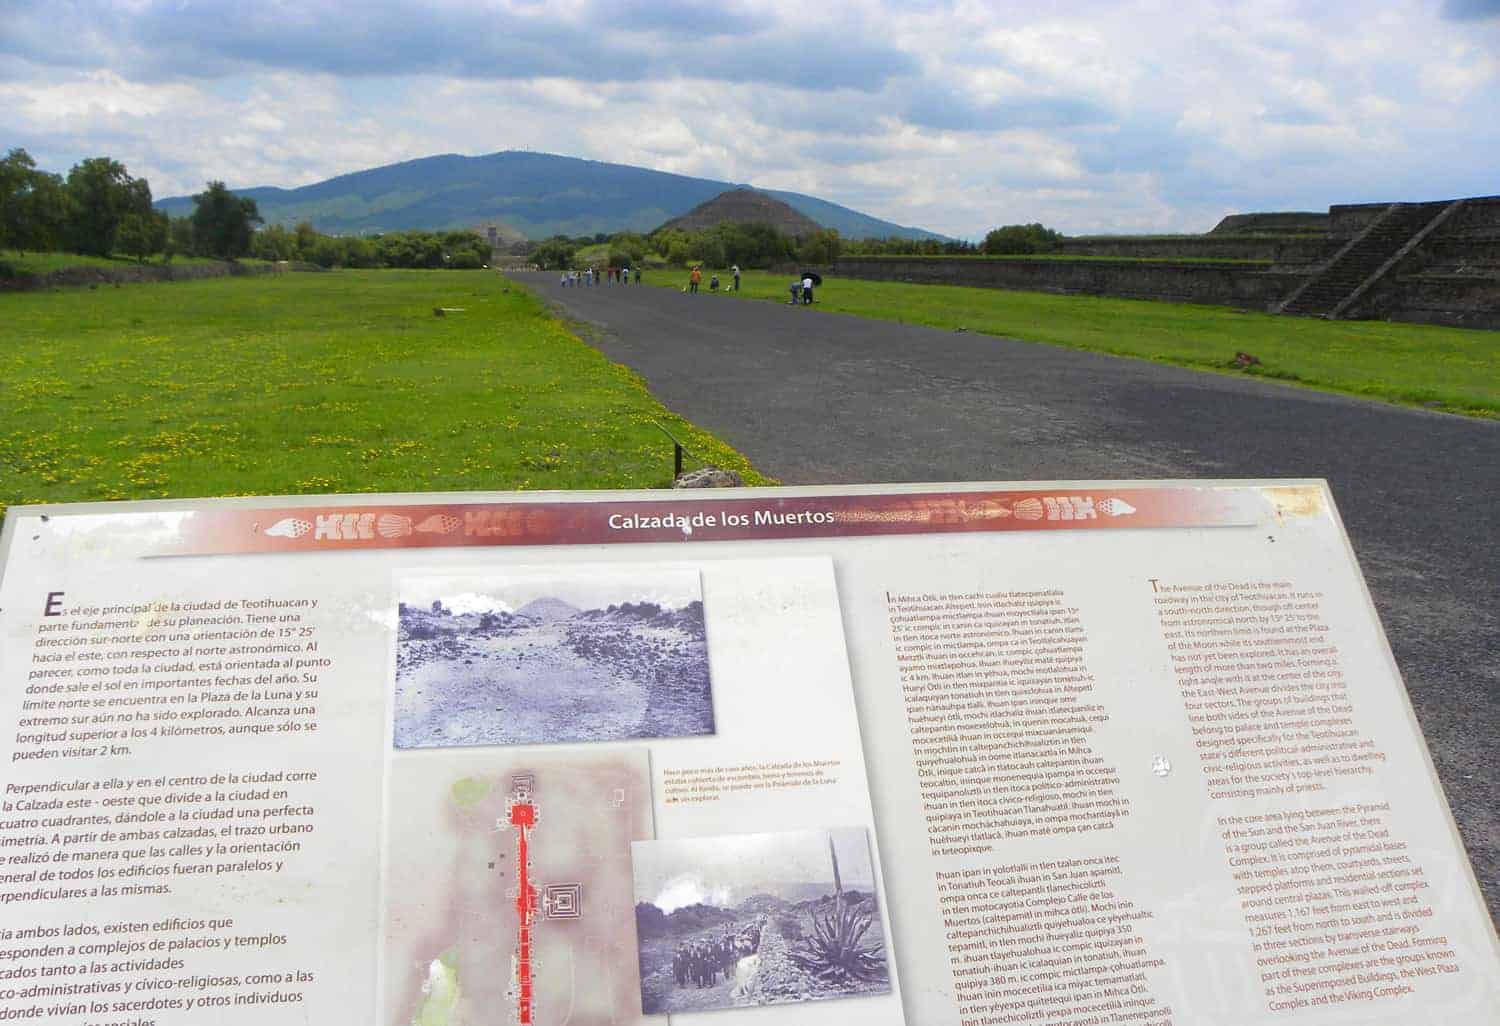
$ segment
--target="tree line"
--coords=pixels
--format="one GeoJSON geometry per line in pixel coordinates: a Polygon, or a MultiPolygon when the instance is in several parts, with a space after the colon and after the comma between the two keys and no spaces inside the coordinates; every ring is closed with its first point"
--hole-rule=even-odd
{"type": "Polygon", "coordinates": [[[474,232],[460,230],[438,231],[413,230],[369,236],[330,236],[317,231],[306,221],[290,229],[273,223],[254,233],[249,252],[252,257],[275,261],[301,261],[322,267],[452,269],[478,269],[488,265],[491,254],[490,242],[474,232]]]}
{"type": "Polygon", "coordinates": [[[668,227],[646,235],[631,232],[577,237],[555,236],[531,246],[528,256],[543,269],[569,269],[576,266],[578,251],[587,246],[608,242],[607,266],[641,266],[648,261],[683,266],[694,264],[718,267],[764,268],[791,261],[825,264],[837,259],[843,244],[836,230],[824,229],[805,237],[791,237],[764,223],[724,223],[692,232],[668,227]]]}
{"type": "Polygon", "coordinates": [[[415,230],[368,237],[339,237],[322,234],[305,222],[291,229],[273,224],[266,227],[254,199],[235,195],[220,181],[212,181],[195,197],[192,215],[176,218],[153,208],[149,181],[131,175],[123,163],[108,157],[87,158],[74,165],[66,176],[41,170],[25,149],[15,148],[0,159],[0,248],[21,252],[63,251],[103,258],[118,254],[141,260],[188,255],[231,260],[246,256],[275,261],[302,261],[322,266],[467,269],[485,267],[491,254],[488,241],[472,232],[415,230]]]}
{"type": "Polygon", "coordinates": [[[725,223],[699,230],[660,229],[648,235],[630,232],[576,237],[556,236],[530,246],[529,257],[543,269],[562,270],[576,268],[579,249],[608,242],[607,266],[635,267],[651,261],[672,266],[702,265],[721,269],[735,264],[743,268],[764,269],[790,262],[828,266],[843,256],[919,255],[1006,255],[1043,253],[1053,250],[1065,236],[1038,223],[1004,226],[991,230],[980,243],[951,239],[885,237],[845,240],[836,229],[824,229],[805,237],[790,237],[768,224],[725,223]]]}
{"type": "Polygon", "coordinates": [[[965,256],[1038,254],[1053,251],[1064,238],[1062,234],[1039,223],[1000,226],[989,231],[981,242],[975,243],[963,240],[926,238],[918,239],[897,237],[864,239],[846,242],[843,250],[845,256],[930,256],[953,255],[965,256]]]}
{"type": "Polygon", "coordinates": [[[253,200],[234,196],[221,182],[211,182],[195,199],[195,210],[191,218],[173,218],[153,208],[149,181],[131,175],[123,163],[110,157],[92,157],[76,163],[65,176],[39,169],[27,151],[16,147],[0,159],[0,248],[21,252],[62,251],[101,257],[121,254],[143,260],[151,256],[198,255],[232,259],[247,252],[256,225],[261,221],[253,200]]]}

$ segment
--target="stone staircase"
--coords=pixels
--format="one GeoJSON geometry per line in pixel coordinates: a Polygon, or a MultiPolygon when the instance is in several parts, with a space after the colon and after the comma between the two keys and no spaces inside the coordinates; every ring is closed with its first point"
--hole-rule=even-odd
{"type": "Polygon", "coordinates": [[[1439,203],[1398,204],[1390,206],[1361,233],[1336,254],[1322,271],[1294,292],[1279,308],[1279,313],[1335,319],[1395,264],[1395,258],[1451,212],[1452,205],[1439,203]]]}

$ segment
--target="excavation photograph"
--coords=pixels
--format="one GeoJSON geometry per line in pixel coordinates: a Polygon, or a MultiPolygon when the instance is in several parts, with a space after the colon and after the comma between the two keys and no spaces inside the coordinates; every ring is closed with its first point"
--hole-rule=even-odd
{"type": "Polygon", "coordinates": [[[874,889],[874,873],[866,834],[862,827],[631,843],[643,1011],[647,1015],[866,996],[890,992],[888,952],[874,889]]]}
{"type": "Polygon", "coordinates": [[[393,733],[397,749],[592,741],[713,735],[714,718],[700,574],[693,568],[612,565],[601,567],[530,568],[472,576],[412,577],[400,582],[393,733]]]}

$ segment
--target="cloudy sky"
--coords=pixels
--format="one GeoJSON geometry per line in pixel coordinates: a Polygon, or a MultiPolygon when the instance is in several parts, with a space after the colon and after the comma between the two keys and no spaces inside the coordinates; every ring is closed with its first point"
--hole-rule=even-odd
{"type": "Polygon", "coordinates": [[[632,867],[637,902],[651,902],[667,913],[698,902],[729,908],[756,894],[766,892],[790,901],[792,896],[777,892],[789,884],[827,884],[831,894],[833,876],[829,848],[831,838],[838,853],[841,882],[846,889],[872,892],[874,876],[867,839],[862,828],[833,829],[632,842],[632,867]]]}
{"type": "Polygon", "coordinates": [[[972,238],[995,224],[1039,220],[1068,232],[1205,230],[1227,211],[1325,208],[1331,203],[1500,193],[1500,0],[1220,0],[1087,0],[1078,3],[786,2],[587,0],[263,0],[255,4],[190,0],[0,0],[0,148],[23,146],[52,171],[104,152],[150,180],[157,197],[196,191],[211,177],[235,186],[308,184],[339,173],[435,153],[533,149],[810,193],[898,222],[972,238]]]}
{"type": "Polygon", "coordinates": [[[441,600],[446,608],[457,614],[480,612],[512,612],[539,598],[557,598],[581,610],[606,608],[610,604],[650,602],[665,608],[679,609],[695,601],[702,601],[701,576],[697,569],[671,566],[610,564],[601,566],[516,567],[483,576],[407,577],[400,582],[400,601],[414,606],[429,607],[434,600],[441,600]]]}

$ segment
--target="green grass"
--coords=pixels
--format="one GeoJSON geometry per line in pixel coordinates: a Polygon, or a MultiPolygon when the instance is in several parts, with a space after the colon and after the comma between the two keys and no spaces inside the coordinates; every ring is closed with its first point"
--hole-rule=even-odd
{"type": "Polygon", "coordinates": [[[602,268],[607,267],[610,244],[606,242],[582,247],[577,250],[573,261],[574,265],[580,268],[591,266],[602,268]]]}
{"type": "MultiPolygon", "coordinates": [[[[0,276],[7,274],[41,275],[59,270],[76,267],[126,268],[140,266],[136,259],[121,256],[101,257],[61,252],[20,252],[0,250],[0,276]]],[[[175,265],[208,265],[222,262],[209,257],[177,256],[171,262],[175,265]]],[[[263,264],[267,261],[245,258],[239,262],[248,264],[263,264]]],[[[161,264],[160,256],[148,259],[147,264],[161,264]]]]}
{"type": "MultiPolygon", "coordinates": [[[[590,266],[603,273],[609,265],[609,253],[613,247],[608,243],[600,243],[578,248],[571,267],[581,270],[590,266]]],[[[665,260],[655,253],[647,255],[642,264],[642,269],[665,267],[665,260]]]]}
{"type": "MultiPolygon", "coordinates": [[[[816,294],[818,309],[906,323],[1012,337],[1018,339],[1159,361],[1191,368],[1268,377],[1327,390],[1407,404],[1441,404],[1446,411],[1486,417],[1500,416],[1500,332],[1369,321],[1328,321],[1245,312],[1220,307],[939,285],[921,285],[831,278],[816,294]],[[1250,352],[1263,362],[1249,371],[1231,370],[1228,365],[1238,351],[1250,352]]],[[[789,298],[790,275],[751,271],[744,276],[740,296],[782,302],[789,298]]],[[[651,283],[680,288],[681,282],[659,275],[651,283]]]]}
{"type": "Polygon", "coordinates": [[[949,261],[953,260],[998,261],[1120,262],[1154,264],[1218,264],[1270,267],[1274,261],[1266,259],[1187,256],[1155,257],[1108,255],[1089,255],[1065,253],[1005,254],[891,254],[849,255],[844,259],[863,259],[893,261],[949,261]]]}
{"type": "Polygon", "coordinates": [[[740,471],[750,483],[766,482],[736,452],[662,408],[636,376],[583,343],[526,292],[491,272],[346,271],[132,286],[120,289],[0,294],[0,512],[9,504],[218,495],[425,490],[623,488],[667,485],[671,479],[671,447],[652,421],[660,421],[701,458],[740,471]],[[436,306],[464,308],[464,312],[434,317],[436,306]]]}

